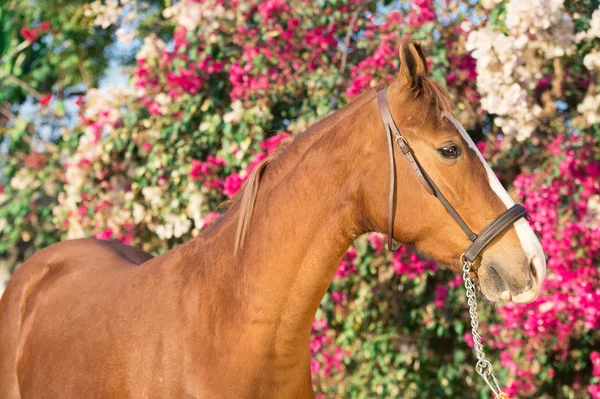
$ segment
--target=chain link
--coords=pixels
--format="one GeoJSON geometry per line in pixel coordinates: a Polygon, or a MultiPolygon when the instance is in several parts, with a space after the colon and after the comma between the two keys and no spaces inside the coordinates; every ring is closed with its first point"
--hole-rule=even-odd
{"type": "Polygon", "coordinates": [[[471,321],[471,326],[475,352],[477,359],[475,370],[485,381],[492,391],[496,399],[508,399],[508,396],[500,388],[498,381],[494,375],[491,364],[486,358],[483,346],[479,332],[479,324],[477,314],[477,303],[476,294],[477,288],[474,281],[470,276],[472,264],[464,258],[464,255],[460,257],[463,267],[463,278],[466,291],[467,301],[469,308],[469,313],[471,321]]]}

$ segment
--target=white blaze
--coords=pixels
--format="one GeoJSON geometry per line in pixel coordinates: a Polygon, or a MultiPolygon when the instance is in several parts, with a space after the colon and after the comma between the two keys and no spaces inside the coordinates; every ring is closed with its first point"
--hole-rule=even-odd
{"type": "MultiPolygon", "coordinates": [[[[545,256],[541,245],[534,232],[525,219],[523,217],[514,223],[515,228],[523,249],[530,262],[536,254],[544,275],[537,276],[542,282],[545,276],[545,256]]],[[[489,183],[492,189],[504,203],[508,210],[515,202],[504,188],[495,174],[485,160],[475,144],[457,119],[448,113],[445,113],[445,117],[453,123],[471,149],[478,155],[487,173],[489,183]]]]}

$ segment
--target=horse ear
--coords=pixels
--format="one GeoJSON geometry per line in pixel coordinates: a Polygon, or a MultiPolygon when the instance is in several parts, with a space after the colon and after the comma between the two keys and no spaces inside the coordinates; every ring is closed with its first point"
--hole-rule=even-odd
{"type": "Polygon", "coordinates": [[[407,85],[413,90],[419,88],[420,76],[428,75],[429,71],[426,59],[424,55],[419,41],[403,40],[401,44],[400,53],[400,60],[401,64],[400,71],[398,78],[402,83],[407,85]]]}

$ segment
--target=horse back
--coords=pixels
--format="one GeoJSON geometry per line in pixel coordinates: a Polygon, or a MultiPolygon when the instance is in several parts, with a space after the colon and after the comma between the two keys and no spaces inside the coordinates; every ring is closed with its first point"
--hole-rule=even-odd
{"type": "Polygon", "coordinates": [[[134,267],[152,258],[152,256],[142,251],[117,242],[102,241],[93,239],[81,239],[58,243],[39,251],[16,270],[9,282],[4,293],[0,299],[0,398],[19,398],[18,363],[23,351],[24,336],[28,333],[25,323],[33,310],[32,298],[40,296],[44,290],[53,285],[59,285],[66,280],[76,280],[82,278],[87,274],[93,273],[94,269],[124,269],[134,267]]]}

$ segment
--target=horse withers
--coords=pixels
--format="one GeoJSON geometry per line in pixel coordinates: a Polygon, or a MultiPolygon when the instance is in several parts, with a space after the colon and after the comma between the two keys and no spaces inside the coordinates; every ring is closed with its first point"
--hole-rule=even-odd
{"type": "MultiPolygon", "coordinates": [[[[382,120],[377,91],[369,90],[344,107],[320,121],[257,167],[225,215],[199,236],[157,257],[118,243],[87,239],[62,242],[39,251],[15,271],[0,302],[0,398],[80,398],[94,397],[313,398],[309,344],[312,320],[346,250],[359,235],[369,232],[389,232],[397,242],[414,244],[420,251],[460,273],[462,256],[472,242],[439,197],[426,189],[431,182],[471,232],[481,232],[514,204],[454,115],[446,92],[428,76],[427,64],[418,42],[404,42],[400,51],[401,70],[384,95],[390,114],[408,149],[393,148],[390,158],[388,127],[382,120]]],[[[477,280],[482,293],[491,301],[531,302],[538,296],[545,274],[545,256],[535,234],[522,217],[493,234],[477,257],[477,280]]]]}

